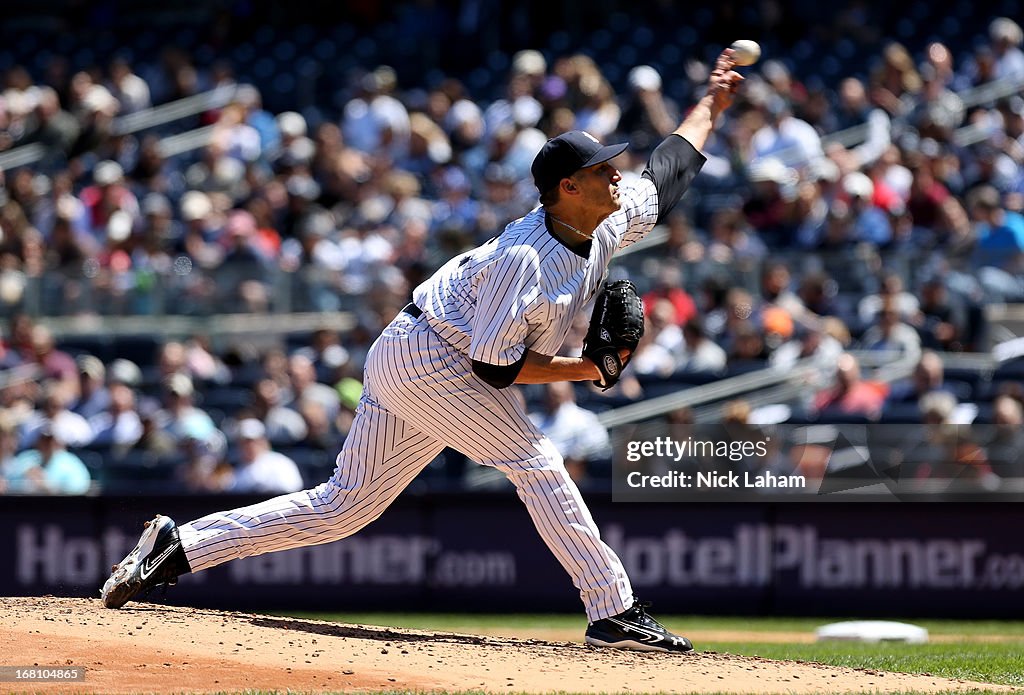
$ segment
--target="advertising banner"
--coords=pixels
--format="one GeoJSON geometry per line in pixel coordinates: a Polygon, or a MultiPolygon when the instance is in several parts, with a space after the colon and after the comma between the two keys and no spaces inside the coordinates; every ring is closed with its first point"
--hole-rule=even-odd
{"type": "MultiPolygon", "coordinates": [[[[606,542],[621,556],[638,596],[656,604],[660,613],[758,614],[852,616],[1024,618],[1024,546],[1016,529],[1013,505],[923,504],[614,504],[610,497],[595,497],[589,502],[606,542]]],[[[403,497],[375,523],[356,535],[336,542],[243,559],[186,577],[165,595],[168,602],[233,609],[392,610],[517,612],[580,611],[580,603],[568,577],[542,543],[521,503],[512,492],[403,497]]],[[[250,498],[53,498],[5,497],[0,505],[0,552],[11,561],[0,564],[0,594],[94,596],[110,570],[136,543],[143,521],[158,511],[183,522],[222,508],[255,502],[250,498]]]]}

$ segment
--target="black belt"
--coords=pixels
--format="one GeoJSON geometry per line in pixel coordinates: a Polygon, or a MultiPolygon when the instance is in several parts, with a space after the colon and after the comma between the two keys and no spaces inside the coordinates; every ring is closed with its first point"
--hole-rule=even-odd
{"type": "Polygon", "coordinates": [[[422,316],[423,312],[418,306],[413,303],[409,303],[402,309],[402,313],[408,314],[410,317],[417,318],[422,316]]]}

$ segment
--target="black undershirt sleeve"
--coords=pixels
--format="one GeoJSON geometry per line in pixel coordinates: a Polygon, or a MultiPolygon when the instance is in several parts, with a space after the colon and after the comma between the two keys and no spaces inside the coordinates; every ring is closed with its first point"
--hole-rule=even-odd
{"type": "Polygon", "coordinates": [[[523,355],[518,362],[508,365],[500,366],[472,359],[472,370],[481,379],[496,389],[503,389],[512,385],[525,363],[528,351],[524,350],[523,355]]]}
{"type": "Polygon", "coordinates": [[[654,151],[642,175],[651,180],[657,188],[659,205],[659,223],[667,216],[679,201],[707,159],[685,139],[679,135],[673,134],[667,137],[654,151]]]}

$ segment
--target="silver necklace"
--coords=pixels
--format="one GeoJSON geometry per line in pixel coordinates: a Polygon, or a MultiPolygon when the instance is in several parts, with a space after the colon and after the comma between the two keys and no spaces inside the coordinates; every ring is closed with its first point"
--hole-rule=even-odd
{"type": "Polygon", "coordinates": [[[548,211],[548,216],[554,221],[559,223],[565,228],[575,233],[581,237],[589,240],[593,238],[593,233],[589,234],[584,233],[578,229],[558,218],[549,212],[548,211]]]}

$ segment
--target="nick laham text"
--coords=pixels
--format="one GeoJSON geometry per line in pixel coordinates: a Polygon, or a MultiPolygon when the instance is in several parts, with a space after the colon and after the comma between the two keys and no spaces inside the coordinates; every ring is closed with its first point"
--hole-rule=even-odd
{"type": "Polygon", "coordinates": [[[634,471],[628,474],[626,482],[632,488],[693,488],[742,489],[793,488],[802,489],[806,487],[806,478],[801,475],[778,475],[767,471],[757,474],[728,472],[724,473],[712,472],[685,473],[676,471],[656,476],[642,474],[634,471]]]}

